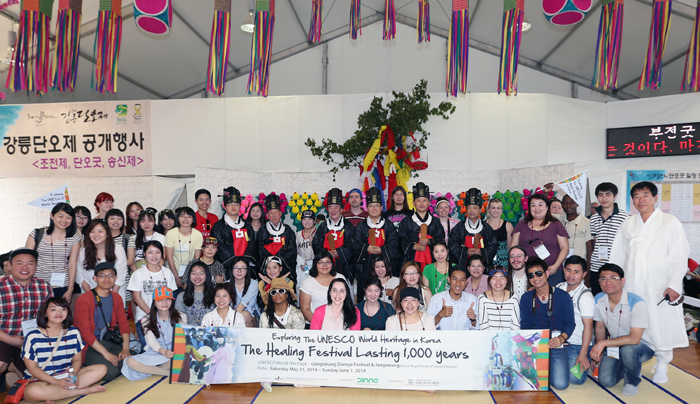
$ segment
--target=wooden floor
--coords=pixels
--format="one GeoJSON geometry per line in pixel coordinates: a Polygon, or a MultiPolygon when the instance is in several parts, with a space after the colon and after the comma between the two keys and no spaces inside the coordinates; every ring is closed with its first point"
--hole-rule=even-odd
{"type": "MultiPolygon", "coordinates": [[[[246,384],[214,385],[209,389],[202,390],[189,404],[197,404],[223,402],[234,404],[247,404],[251,403],[260,390],[260,384],[256,383],[246,384]]],[[[519,403],[527,403],[560,404],[561,402],[552,392],[494,392],[493,396],[498,404],[519,403]]],[[[700,344],[691,341],[691,345],[687,348],[674,350],[674,359],[672,363],[695,376],[700,377],[700,344]]],[[[416,394],[424,394],[428,397],[427,393],[416,392],[416,394]]]]}

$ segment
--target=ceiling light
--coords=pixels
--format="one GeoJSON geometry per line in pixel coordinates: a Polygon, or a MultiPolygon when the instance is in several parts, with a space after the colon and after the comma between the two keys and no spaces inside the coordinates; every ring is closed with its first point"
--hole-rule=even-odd
{"type": "Polygon", "coordinates": [[[255,29],[255,27],[253,15],[253,10],[249,10],[248,14],[244,20],[240,28],[244,32],[249,33],[253,33],[255,29]]]}
{"type": "Polygon", "coordinates": [[[526,16],[524,16],[524,18],[523,22],[521,26],[521,31],[524,32],[525,32],[531,29],[532,25],[528,20],[526,16]]]}

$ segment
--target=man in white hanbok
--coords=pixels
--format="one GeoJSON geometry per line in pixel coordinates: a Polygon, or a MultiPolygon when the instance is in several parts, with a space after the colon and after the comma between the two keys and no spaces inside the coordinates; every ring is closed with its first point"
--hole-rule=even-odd
{"type": "Polygon", "coordinates": [[[658,197],[658,188],[651,182],[640,182],[633,186],[630,193],[635,207],[639,213],[628,218],[623,223],[615,238],[611,253],[610,262],[620,265],[624,269],[627,281],[625,285],[626,290],[640,296],[648,303],[649,327],[645,330],[642,340],[654,350],[657,357],[657,363],[653,371],[653,382],[658,383],[668,382],[667,369],[673,357],[673,348],[689,347],[688,339],[685,329],[681,300],[683,291],[683,278],[687,271],[687,262],[691,248],[679,219],[654,207],[658,197]]]}

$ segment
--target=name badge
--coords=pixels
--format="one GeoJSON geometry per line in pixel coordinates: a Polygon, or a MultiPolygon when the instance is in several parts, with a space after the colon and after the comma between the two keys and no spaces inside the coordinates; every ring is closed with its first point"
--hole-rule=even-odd
{"type": "Polygon", "coordinates": [[[276,243],[280,243],[282,241],[281,238],[282,237],[276,236],[273,238],[273,242],[276,243]]]}
{"type": "Polygon", "coordinates": [[[599,246],[598,251],[598,258],[603,261],[608,261],[609,259],[609,250],[608,246],[599,246]]]}
{"type": "Polygon", "coordinates": [[[619,359],[620,355],[619,354],[619,347],[606,347],[607,355],[608,356],[615,359],[619,359]]]}
{"type": "Polygon", "coordinates": [[[537,254],[540,259],[544,260],[550,256],[551,255],[547,248],[546,248],[544,244],[541,244],[534,249],[536,254],[537,254]]]}
{"type": "Polygon", "coordinates": [[[37,328],[37,322],[36,318],[28,320],[22,321],[21,325],[22,329],[23,336],[27,336],[30,332],[37,328]]]}
{"type": "Polygon", "coordinates": [[[64,286],[66,275],[65,273],[64,273],[55,272],[51,274],[50,283],[51,287],[57,288],[62,287],[64,286]]]}
{"type": "Polygon", "coordinates": [[[180,265],[179,268],[178,272],[178,276],[182,277],[184,274],[186,269],[186,265],[180,265]]]}
{"type": "Polygon", "coordinates": [[[241,230],[237,230],[235,233],[235,237],[238,238],[243,238],[244,236],[244,232],[241,230]]]}

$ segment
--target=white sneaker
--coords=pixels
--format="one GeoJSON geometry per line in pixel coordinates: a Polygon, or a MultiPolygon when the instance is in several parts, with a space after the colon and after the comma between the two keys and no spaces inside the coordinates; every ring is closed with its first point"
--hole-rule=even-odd
{"type": "Polygon", "coordinates": [[[268,382],[260,382],[261,385],[264,389],[266,391],[269,393],[273,392],[272,391],[272,383],[268,382]]]}
{"type": "Polygon", "coordinates": [[[622,391],[622,394],[628,396],[633,396],[637,395],[638,391],[638,386],[633,386],[629,384],[625,384],[622,391]]]}
{"type": "Polygon", "coordinates": [[[663,364],[657,363],[652,370],[653,378],[652,376],[652,381],[657,384],[664,384],[668,382],[668,374],[667,376],[668,368],[668,364],[663,364]]]}

